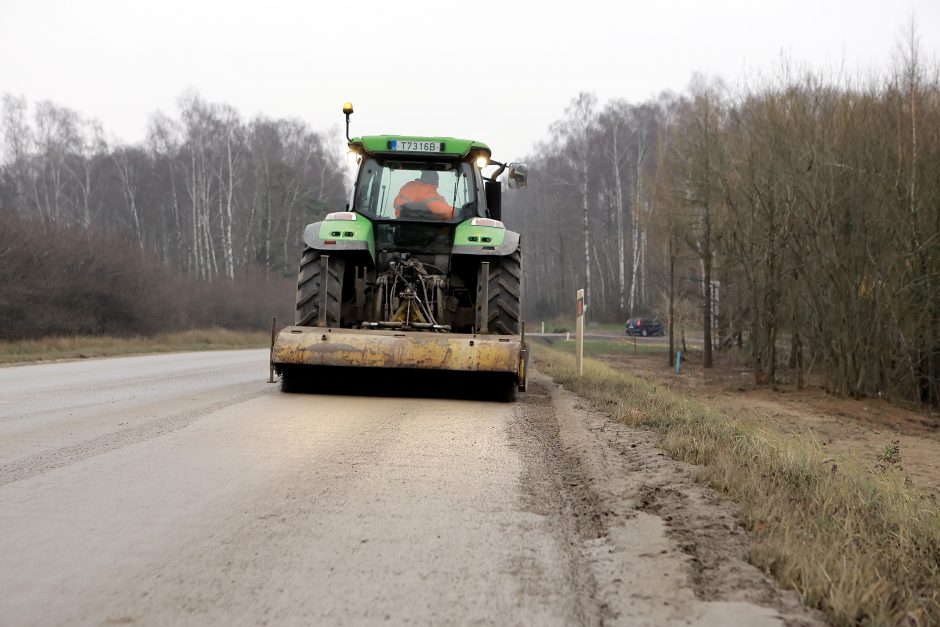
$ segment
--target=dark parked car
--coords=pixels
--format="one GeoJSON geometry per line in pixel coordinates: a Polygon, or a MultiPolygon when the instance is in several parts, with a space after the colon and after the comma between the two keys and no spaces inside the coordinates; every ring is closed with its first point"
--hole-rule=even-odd
{"type": "Polygon", "coordinates": [[[663,326],[658,319],[648,318],[633,318],[627,321],[625,331],[628,336],[663,336],[665,332],[663,326]]]}

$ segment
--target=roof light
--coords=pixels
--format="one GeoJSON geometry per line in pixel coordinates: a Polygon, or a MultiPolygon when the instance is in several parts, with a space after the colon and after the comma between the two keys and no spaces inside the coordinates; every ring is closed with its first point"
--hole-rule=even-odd
{"type": "Polygon", "coordinates": [[[355,212],[334,212],[328,214],[325,219],[328,220],[335,220],[353,221],[357,220],[355,212]]]}
{"type": "Polygon", "coordinates": [[[471,226],[482,226],[503,229],[505,228],[503,222],[494,219],[486,218],[473,218],[471,221],[471,226]]]}
{"type": "Polygon", "coordinates": [[[476,159],[476,163],[477,167],[482,169],[483,168],[489,163],[489,159],[487,157],[483,156],[478,156],[476,159]]]}
{"type": "Polygon", "coordinates": [[[349,150],[346,159],[349,166],[353,167],[357,165],[360,159],[360,156],[358,152],[354,150],[349,150]]]}
{"type": "Polygon", "coordinates": [[[352,103],[347,101],[343,106],[343,113],[345,114],[346,128],[346,135],[347,141],[351,141],[349,130],[350,121],[350,117],[353,112],[353,107],[352,103]]]}

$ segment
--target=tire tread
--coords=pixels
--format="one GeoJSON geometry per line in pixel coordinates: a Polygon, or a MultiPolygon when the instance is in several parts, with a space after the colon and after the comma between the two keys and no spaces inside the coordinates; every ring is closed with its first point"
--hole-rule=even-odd
{"type": "MultiPolygon", "coordinates": [[[[319,319],[319,310],[321,301],[322,271],[321,253],[308,247],[303,252],[298,273],[298,281],[295,316],[295,326],[316,326],[319,319]]],[[[326,326],[331,327],[339,327],[341,323],[341,300],[343,280],[345,272],[345,260],[330,255],[327,283],[327,305],[326,326]]]]}
{"type": "MultiPolygon", "coordinates": [[[[522,307],[522,278],[523,272],[521,250],[517,249],[514,253],[504,257],[494,258],[490,263],[489,276],[487,325],[490,333],[505,335],[514,335],[519,333],[522,307]]],[[[478,303],[478,318],[481,310],[478,303]]],[[[483,291],[478,288],[478,295],[483,291]]],[[[483,327],[478,323],[478,328],[483,327]]]]}

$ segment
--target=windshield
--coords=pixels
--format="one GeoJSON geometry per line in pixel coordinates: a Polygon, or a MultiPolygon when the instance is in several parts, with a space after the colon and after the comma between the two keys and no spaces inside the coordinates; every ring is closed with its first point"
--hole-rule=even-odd
{"type": "Polygon", "coordinates": [[[364,161],[361,168],[354,208],[368,217],[393,220],[450,221],[462,220],[475,214],[476,189],[471,164],[464,162],[413,162],[387,159],[380,161],[371,157],[364,161]]]}

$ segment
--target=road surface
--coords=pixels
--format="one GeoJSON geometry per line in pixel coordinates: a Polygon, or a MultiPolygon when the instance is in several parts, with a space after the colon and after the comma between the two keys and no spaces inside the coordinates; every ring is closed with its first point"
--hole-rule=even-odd
{"type": "Polygon", "coordinates": [[[283,394],[266,382],[266,350],[132,357],[0,368],[0,625],[132,625],[489,624],[757,625],[812,624],[817,619],[745,562],[746,538],[734,523],[733,513],[691,480],[690,469],[665,459],[649,437],[579,408],[579,401],[538,375],[516,405],[461,399],[283,394]]]}

